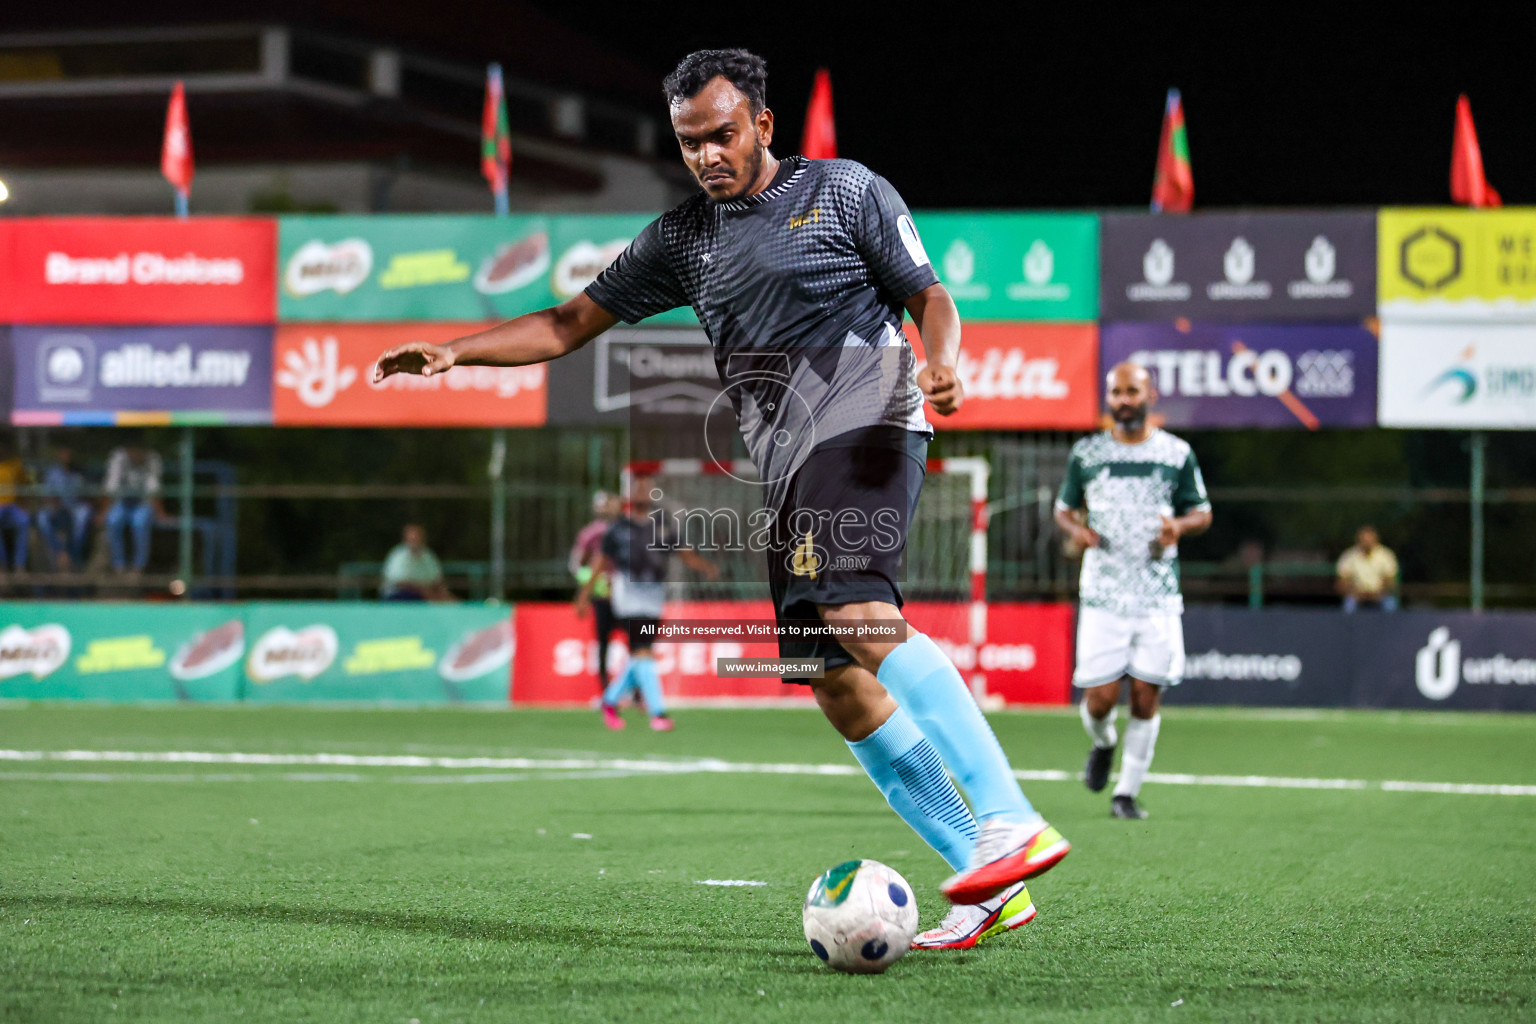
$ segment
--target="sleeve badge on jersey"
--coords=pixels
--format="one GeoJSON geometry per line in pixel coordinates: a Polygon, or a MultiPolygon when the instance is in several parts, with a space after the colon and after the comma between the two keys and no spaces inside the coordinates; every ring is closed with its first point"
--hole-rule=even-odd
{"type": "Polygon", "coordinates": [[[923,246],[911,217],[903,213],[897,219],[897,227],[900,238],[914,264],[918,266],[930,265],[930,260],[923,246]]]}

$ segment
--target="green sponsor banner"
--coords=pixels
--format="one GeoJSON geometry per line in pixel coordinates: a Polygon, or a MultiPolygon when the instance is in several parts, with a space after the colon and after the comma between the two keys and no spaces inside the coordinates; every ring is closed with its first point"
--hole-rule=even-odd
{"type": "MultiPolygon", "coordinates": [[[[297,321],[353,321],[374,322],[498,320],[545,308],[579,294],[654,217],[647,214],[536,216],[371,216],[285,217],[280,219],[279,319],[297,321]]],[[[696,323],[691,309],[681,309],[652,318],[661,323],[696,323]]]]}
{"type": "MultiPolygon", "coordinates": [[[[577,295],[654,217],[650,214],[534,216],[373,216],[281,217],[278,317],[283,320],[376,322],[497,320],[544,308],[577,295]]],[[[913,215],[936,270],[967,319],[1002,321],[1093,321],[1098,311],[1098,218],[1092,214],[926,213],[913,215]]],[[[656,323],[694,323],[694,313],[685,307],[650,319],[656,323]]]]}
{"type": "Polygon", "coordinates": [[[248,648],[242,666],[244,700],[262,703],[322,701],[424,703],[471,701],[503,701],[508,700],[512,643],[509,609],[489,606],[403,603],[355,604],[327,603],[254,603],[246,606],[248,648]]]}
{"type": "Polygon", "coordinates": [[[0,698],[127,701],[247,701],[269,703],[327,701],[427,703],[507,701],[512,647],[510,609],[480,605],[328,603],[161,604],[157,603],[0,603],[0,698]]]}
{"type": "Polygon", "coordinates": [[[925,248],[938,275],[955,300],[963,319],[996,321],[1093,321],[1098,315],[1098,217],[1090,214],[928,213],[913,214],[925,248]]]}
{"type": "Polygon", "coordinates": [[[186,700],[229,701],[238,698],[239,661],[245,645],[241,606],[108,603],[18,603],[0,605],[0,697],[27,699],[75,699],[121,701],[186,700]]]}

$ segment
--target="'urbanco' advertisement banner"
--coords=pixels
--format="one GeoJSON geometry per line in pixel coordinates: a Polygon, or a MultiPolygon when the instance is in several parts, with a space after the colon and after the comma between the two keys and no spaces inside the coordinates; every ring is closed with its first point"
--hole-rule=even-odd
{"type": "Polygon", "coordinates": [[[1165,691],[1165,702],[1199,704],[1314,707],[1347,706],[1352,697],[1350,619],[1337,610],[1267,609],[1261,611],[1217,606],[1187,605],[1183,618],[1186,659],[1183,683],[1165,691]]]}
{"type": "Polygon", "coordinates": [[[1364,327],[1349,325],[1224,325],[1196,324],[1185,327],[1156,323],[1111,323],[1100,330],[1101,372],[1124,360],[1148,367],[1159,395],[1156,411],[1172,428],[1245,427],[1288,428],[1369,427],[1375,424],[1377,400],[1377,337],[1364,327]]]}
{"type": "Polygon", "coordinates": [[[1102,217],[1100,309],[1105,320],[1172,320],[1178,318],[1224,322],[1362,320],[1376,314],[1376,216],[1369,212],[1324,213],[1320,212],[1179,215],[1117,214],[1102,217]]]}
{"type": "MultiPolygon", "coordinates": [[[[624,215],[511,216],[381,216],[287,217],[280,219],[278,312],[281,320],[324,321],[451,321],[498,320],[552,306],[580,294],[654,216],[624,215]]],[[[692,310],[684,308],[651,319],[655,322],[696,323],[692,310]]]]}
{"type": "Polygon", "coordinates": [[[222,424],[271,422],[272,327],[268,326],[168,326],[164,327],[20,326],[12,330],[15,371],[12,422],[19,425],[137,423],[162,414],[168,421],[222,424]]]}
{"type": "Polygon", "coordinates": [[[518,367],[456,366],[444,374],[427,377],[400,373],[375,384],[372,374],[376,358],[388,348],[414,341],[440,343],[484,329],[485,323],[448,323],[412,324],[283,324],[277,329],[271,383],[273,422],[279,425],[336,426],[539,426],[545,422],[548,367],[543,364],[518,367]]]}
{"type": "Polygon", "coordinates": [[[196,218],[26,218],[5,224],[0,239],[10,238],[10,269],[0,293],[0,319],[30,324],[269,324],[274,320],[276,224],[272,219],[200,217],[196,218]]]}
{"type": "Polygon", "coordinates": [[[1098,217],[1088,214],[941,213],[920,211],[913,216],[935,269],[965,320],[1032,321],[1090,321],[1096,319],[1098,304],[1098,217]]]}
{"type": "Polygon", "coordinates": [[[1379,212],[1380,312],[1383,319],[1451,322],[1468,320],[1536,321],[1536,210],[1403,209],[1384,209],[1379,212]]]}
{"type": "Polygon", "coordinates": [[[1536,614],[1508,612],[1416,611],[1344,613],[1336,610],[1248,609],[1189,605],[1184,616],[1185,682],[1165,692],[1169,703],[1436,709],[1536,710],[1536,614]]]}
{"type": "Polygon", "coordinates": [[[1383,426],[1409,428],[1536,429],[1536,324],[1437,324],[1382,322],[1379,419],[1383,426]]]}

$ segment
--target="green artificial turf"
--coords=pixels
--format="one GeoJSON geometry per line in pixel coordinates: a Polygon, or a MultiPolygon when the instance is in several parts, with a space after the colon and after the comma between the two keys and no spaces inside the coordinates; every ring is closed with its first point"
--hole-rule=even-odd
{"type": "MultiPolygon", "coordinates": [[[[668,1021],[1352,1021],[1513,1021],[1536,1016],[1536,797],[1147,783],[1147,822],[1109,820],[1106,799],[1071,781],[1026,783],[1027,793],[1076,846],[1063,864],[1031,885],[1040,914],[1033,924],[965,953],[913,953],[880,977],[832,974],[804,946],[800,902],[818,871],[855,855],[888,862],[913,882],[926,927],[941,917],[943,865],[891,814],[863,776],[707,772],[631,773],[587,766],[499,768],[0,761],[0,1021],[668,1021]],[[702,879],[761,880],[763,887],[711,888],[702,879]]],[[[853,766],[848,751],[813,711],[680,711],[675,733],[605,732],[590,713],[15,706],[0,708],[0,749],[328,753],[560,759],[691,759],[853,766]]],[[[1536,785],[1536,717],[1333,713],[1282,715],[1174,708],[1165,713],[1155,772],[1536,785]]],[[[1016,768],[1078,770],[1087,743],[1073,713],[993,715],[1016,768]]]]}

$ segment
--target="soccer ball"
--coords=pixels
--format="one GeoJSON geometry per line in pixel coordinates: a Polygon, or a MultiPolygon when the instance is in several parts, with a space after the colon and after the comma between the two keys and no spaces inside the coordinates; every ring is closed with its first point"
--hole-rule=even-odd
{"type": "Polygon", "coordinates": [[[811,886],[803,907],[804,933],[813,951],[832,968],[849,973],[881,973],[907,953],[918,928],[918,911],[912,889],[898,871],[872,860],[851,860],[838,865],[821,874],[811,886]]]}

